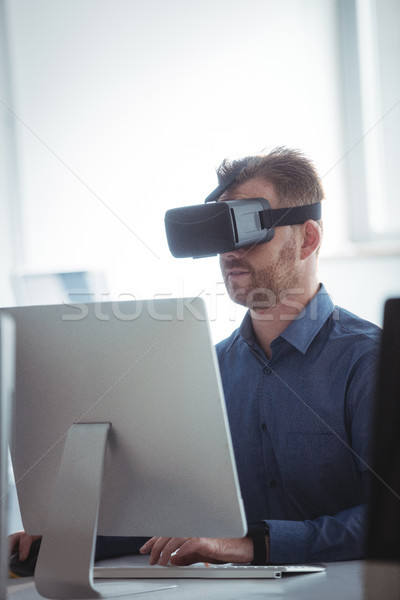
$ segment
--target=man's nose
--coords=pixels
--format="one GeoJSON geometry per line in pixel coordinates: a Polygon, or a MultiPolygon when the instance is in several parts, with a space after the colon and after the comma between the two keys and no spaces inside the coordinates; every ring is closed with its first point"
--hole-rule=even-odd
{"type": "Polygon", "coordinates": [[[239,259],[237,258],[242,258],[247,254],[248,254],[250,248],[248,246],[245,246],[223,253],[220,254],[220,258],[223,260],[231,259],[234,258],[239,259]]]}

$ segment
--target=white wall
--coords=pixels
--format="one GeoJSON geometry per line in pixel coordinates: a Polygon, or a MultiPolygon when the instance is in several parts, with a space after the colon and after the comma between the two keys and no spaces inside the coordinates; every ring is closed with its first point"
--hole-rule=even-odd
{"type": "Polygon", "coordinates": [[[17,268],[22,258],[22,242],[19,238],[20,228],[15,226],[20,219],[19,175],[15,135],[15,120],[12,112],[13,100],[10,77],[10,66],[8,50],[8,34],[4,0],[0,0],[0,141],[0,258],[0,305],[12,305],[14,300],[10,277],[10,273],[17,268]]]}
{"type": "Polygon", "coordinates": [[[391,297],[400,297],[400,254],[380,255],[361,257],[354,257],[350,256],[338,258],[321,258],[320,263],[319,274],[336,304],[342,306],[364,318],[381,326],[383,322],[383,312],[385,300],[391,297]]]}
{"type": "MultiPolygon", "coordinates": [[[[216,184],[214,169],[225,156],[240,156],[281,145],[299,147],[316,160],[332,202],[326,207],[326,218],[334,224],[344,206],[344,168],[340,121],[340,102],[335,1],[289,0],[284,3],[267,0],[217,0],[194,1],[77,0],[7,1],[19,165],[23,210],[22,231],[26,246],[25,269],[31,271],[91,269],[104,270],[111,293],[144,297],[156,294],[192,295],[207,290],[211,296],[221,292],[217,261],[178,261],[171,258],[166,244],[163,223],[164,211],[174,206],[201,202],[216,184]]],[[[227,311],[233,312],[218,294],[218,324],[212,328],[218,338],[231,328],[230,320],[221,330],[227,311]]]]}
{"type": "MultiPolygon", "coordinates": [[[[236,157],[281,145],[300,147],[315,160],[326,188],[324,257],[333,256],[348,243],[350,214],[345,175],[348,153],[342,133],[342,97],[336,0],[203,0],[148,0],[6,0],[13,98],[12,102],[23,218],[17,222],[26,250],[20,269],[32,272],[91,269],[104,271],[111,297],[151,297],[155,295],[204,295],[209,303],[214,338],[219,339],[231,331],[244,312],[225,298],[216,260],[172,260],[164,235],[163,214],[170,207],[201,202],[216,184],[214,169],[225,156],[236,157]]],[[[371,280],[379,281],[379,286],[368,287],[357,261],[329,260],[321,266],[321,278],[327,277],[335,299],[378,322],[382,291],[392,287],[394,267],[382,268],[384,259],[365,261],[371,280]],[[352,287],[340,274],[351,269],[352,287]]],[[[1,265],[2,280],[10,275],[11,264],[1,265]]],[[[0,304],[9,303],[4,291],[0,289],[0,304]]]]}

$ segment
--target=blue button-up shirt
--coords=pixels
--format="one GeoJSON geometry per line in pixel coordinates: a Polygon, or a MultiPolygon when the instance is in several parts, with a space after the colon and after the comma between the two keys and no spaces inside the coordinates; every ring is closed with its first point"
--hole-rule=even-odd
{"type": "Polygon", "coordinates": [[[379,328],[334,305],[324,286],[302,312],[271,344],[271,356],[269,360],[256,341],[249,312],[245,317],[239,329],[217,345],[217,350],[241,489],[248,522],[266,521],[270,529],[270,561],[276,563],[339,560],[358,558],[363,554],[366,492],[369,467],[369,436],[373,405],[373,392],[380,333],[379,328]]]}

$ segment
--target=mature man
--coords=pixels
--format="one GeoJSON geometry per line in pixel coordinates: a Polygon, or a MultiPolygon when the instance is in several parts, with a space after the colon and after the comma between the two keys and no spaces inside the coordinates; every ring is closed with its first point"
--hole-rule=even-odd
{"type": "MultiPolygon", "coordinates": [[[[321,223],[309,220],[302,224],[276,227],[272,241],[230,251],[220,255],[220,264],[225,284],[231,299],[249,309],[240,327],[227,339],[217,345],[217,349],[240,482],[251,535],[241,539],[177,538],[151,538],[140,551],[150,554],[150,563],[185,565],[196,561],[233,562],[306,562],[354,559],[363,556],[364,523],[369,473],[368,464],[368,445],[379,328],[335,306],[317,276],[318,252],[322,238],[321,223]]],[[[265,198],[273,208],[312,204],[323,200],[322,184],[313,166],[300,152],[279,148],[265,156],[250,157],[231,163],[225,161],[218,170],[219,183],[232,182],[218,200],[265,198]]]]}
{"type": "MultiPolygon", "coordinates": [[[[242,494],[249,526],[249,535],[239,539],[202,538],[151,538],[139,549],[143,554],[150,553],[150,563],[186,565],[198,561],[218,562],[291,563],[354,559],[363,556],[364,523],[369,475],[368,445],[379,328],[335,306],[317,276],[318,252],[322,238],[321,222],[309,220],[301,224],[276,227],[271,241],[225,252],[219,256],[222,273],[230,298],[249,309],[240,327],[227,339],[217,345],[217,350],[242,494]]],[[[323,197],[322,185],[313,165],[300,152],[279,148],[265,156],[250,157],[231,163],[225,161],[218,170],[219,182],[228,185],[218,200],[266,198],[272,209],[319,203],[323,197]]],[[[144,542],[100,539],[97,554],[131,552],[144,542]]],[[[25,556],[32,540],[29,535],[13,534],[10,545],[25,556]]]]}

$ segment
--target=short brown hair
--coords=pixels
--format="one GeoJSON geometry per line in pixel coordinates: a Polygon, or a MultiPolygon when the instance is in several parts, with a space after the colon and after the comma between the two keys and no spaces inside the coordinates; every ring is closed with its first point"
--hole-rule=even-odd
{"type": "Polygon", "coordinates": [[[300,150],[283,147],[277,147],[267,155],[251,156],[232,161],[225,159],[216,171],[220,185],[232,178],[232,183],[228,188],[233,189],[249,180],[257,178],[267,180],[273,184],[280,203],[282,207],[298,206],[320,202],[324,197],[324,193],[321,180],[314,165],[300,150]]]}

